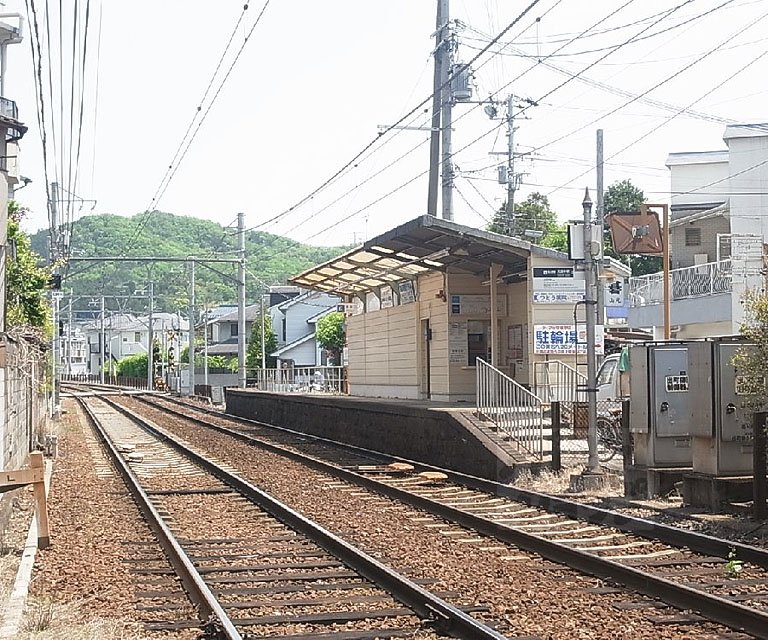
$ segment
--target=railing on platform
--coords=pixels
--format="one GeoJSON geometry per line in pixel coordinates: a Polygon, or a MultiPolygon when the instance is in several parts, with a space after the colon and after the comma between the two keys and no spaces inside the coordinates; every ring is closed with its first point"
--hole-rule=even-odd
{"type": "Polygon", "coordinates": [[[540,460],[544,457],[544,407],[541,399],[495,367],[477,357],[477,369],[476,406],[478,418],[492,421],[502,433],[509,438],[510,442],[540,460]]]}
{"type": "Polygon", "coordinates": [[[586,376],[573,367],[559,360],[540,362],[534,362],[534,376],[533,393],[545,402],[549,403],[558,401],[563,402],[569,402],[582,401],[586,399],[585,392],[586,376]]]}
{"type": "MultiPolygon", "coordinates": [[[[134,377],[105,375],[103,384],[108,385],[133,388],[138,389],[147,389],[147,379],[144,377],[134,377]]],[[[61,382],[70,382],[86,384],[101,384],[101,377],[97,374],[61,374],[61,382]]]]}
{"type": "MultiPolygon", "coordinates": [[[[670,270],[671,296],[673,300],[678,300],[725,293],[732,291],[732,278],[731,259],[670,270]]],[[[639,307],[663,303],[663,272],[629,278],[629,287],[630,303],[632,307],[639,307]]]]}
{"type": "Polygon", "coordinates": [[[280,393],[302,393],[313,392],[333,394],[347,394],[346,368],[342,366],[317,366],[315,367],[302,367],[280,368],[256,369],[249,372],[249,387],[251,384],[260,390],[280,393]]]}

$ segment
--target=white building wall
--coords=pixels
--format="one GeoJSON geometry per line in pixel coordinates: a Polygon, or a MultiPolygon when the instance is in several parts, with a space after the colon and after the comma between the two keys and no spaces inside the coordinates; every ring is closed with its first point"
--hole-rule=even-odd
{"type": "Polygon", "coordinates": [[[670,154],[666,164],[670,169],[671,190],[673,194],[671,198],[671,205],[695,204],[727,201],[728,183],[729,167],[728,152],[723,151],[698,154],[670,154]]]}
{"type": "Polygon", "coordinates": [[[728,126],[724,138],[729,147],[729,171],[731,178],[727,190],[730,194],[731,231],[735,234],[758,234],[768,238],[768,131],[762,131],[741,127],[732,127],[728,126]]]}

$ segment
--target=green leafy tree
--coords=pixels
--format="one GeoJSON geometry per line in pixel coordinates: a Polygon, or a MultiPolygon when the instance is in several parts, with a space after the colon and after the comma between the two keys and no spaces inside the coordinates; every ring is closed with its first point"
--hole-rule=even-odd
{"type": "Polygon", "coordinates": [[[768,294],[755,290],[747,290],[742,299],[742,303],[744,310],[744,319],[740,327],[740,332],[749,344],[738,349],[733,359],[733,364],[739,374],[740,392],[747,397],[747,402],[754,411],[765,411],[765,407],[768,400],[768,389],[766,372],[768,371],[768,294]]]}
{"type": "Polygon", "coordinates": [[[318,320],[316,327],[316,338],[318,343],[329,352],[334,365],[341,365],[341,352],[345,343],[345,315],[341,312],[332,312],[318,320]]]}
{"type": "MultiPolygon", "coordinates": [[[[638,212],[645,199],[643,191],[636,187],[630,180],[626,179],[614,183],[608,187],[604,194],[603,202],[605,214],[638,212]]],[[[616,254],[611,241],[610,233],[606,227],[605,233],[605,254],[616,258],[629,265],[633,275],[643,275],[662,271],[662,259],[658,256],[634,255],[630,256],[616,254]]]]}
{"type": "Polygon", "coordinates": [[[568,250],[568,235],[567,224],[558,224],[549,231],[541,240],[540,244],[541,246],[557,250],[567,254],[568,250]]]}
{"type": "Polygon", "coordinates": [[[147,378],[148,358],[146,352],[125,357],[117,362],[117,375],[123,377],[128,377],[147,378]]]}
{"type": "MultiPolygon", "coordinates": [[[[260,315],[254,320],[249,338],[247,343],[246,358],[246,367],[250,369],[261,368],[262,364],[262,316],[260,315]]],[[[272,319],[270,315],[264,314],[264,342],[266,357],[266,364],[268,368],[272,368],[276,366],[276,358],[269,355],[277,349],[277,339],[272,326],[272,319]]]]}
{"type": "Polygon", "coordinates": [[[20,223],[27,210],[21,207],[14,201],[8,201],[8,244],[11,248],[6,265],[6,294],[7,298],[6,321],[8,327],[29,326],[44,328],[50,325],[49,306],[46,295],[52,271],[40,265],[42,258],[31,249],[30,238],[20,230],[20,223]]]}
{"type": "Polygon", "coordinates": [[[550,207],[547,197],[540,193],[534,191],[522,202],[514,204],[512,220],[507,219],[505,203],[494,216],[493,220],[487,228],[492,232],[519,238],[536,243],[543,243],[549,234],[557,231],[560,226],[557,221],[557,215],[550,207]],[[524,235],[526,230],[542,232],[541,238],[535,238],[524,235]]]}

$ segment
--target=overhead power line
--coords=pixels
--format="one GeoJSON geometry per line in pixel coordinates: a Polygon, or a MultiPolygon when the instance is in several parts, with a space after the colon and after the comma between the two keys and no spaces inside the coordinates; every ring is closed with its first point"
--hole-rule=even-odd
{"type": "MultiPolygon", "coordinates": [[[[240,58],[253,33],[260,22],[271,0],[265,0],[260,11],[221,81],[190,136],[185,134],[186,142],[182,139],[183,150],[177,152],[175,161],[170,165],[166,175],[151,203],[146,209],[143,219],[139,223],[134,233],[123,252],[125,254],[130,250],[145,228],[157,206],[174,177],[193,142],[240,58]]],[[[215,77],[214,74],[204,95],[207,95],[210,90],[210,85],[215,77]]],[[[193,126],[197,115],[196,113],[190,126],[193,126]]],[[[237,28],[237,26],[230,37],[230,42],[237,28]]],[[[245,4],[243,11],[247,10],[249,5],[245,4]]],[[[215,72],[219,70],[221,61],[215,72]]],[[[198,110],[202,108],[202,104],[198,106],[198,110]]],[[[228,43],[225,54],[229,47],[228,43]]],[[[242,18],[242,14],[237,25],[242,18]]]]}

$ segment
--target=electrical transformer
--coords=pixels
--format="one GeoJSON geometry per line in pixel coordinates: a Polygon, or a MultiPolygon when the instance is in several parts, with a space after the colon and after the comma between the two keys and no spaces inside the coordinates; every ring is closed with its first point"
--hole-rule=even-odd
{"type": "Polygon", "coordinates": [[[688,345],[683,342],[661,342],[632,346],[630,353],[630,399],[630,431],[634,433],[635,453],[635,464],[651,468],[668,467],[691,467],[692,455],[690,431],[691,415],[691,400],[689,390],[689,368],[688,345]]]}
{"type": "Polygon", "coordinates": [[[728,337],[703,340],[689,345],[691,413],[691,433],[693,437],[693,472],[718,476],[746,474],[752,473],[753,409],[749,394],[755,393],[755,383],[764,387],[764,378],[757,381],[740,373],[734,362],[734,357],[740,349],[748,349],[749,345],[739,338],[728,337]]]}

